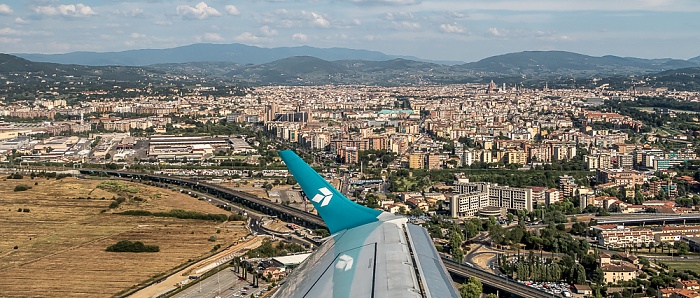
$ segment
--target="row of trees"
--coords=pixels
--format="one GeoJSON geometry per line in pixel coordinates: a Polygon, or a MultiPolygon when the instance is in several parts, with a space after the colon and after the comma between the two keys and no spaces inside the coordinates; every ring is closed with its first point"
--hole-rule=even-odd
{"type": "Polygon", "coordinates": [[[247,252],[245,255],[251,258],[257,257],[258,258],[267,258],[279,256],[284,256],[295,253],[303,252],[306,250],[301,245],[294,243],[285,243],[281,241],[277,243],[277,245],[273,247],[273,242],[268,239],[264,239],[262,244],[258,247],[247,252]]]}

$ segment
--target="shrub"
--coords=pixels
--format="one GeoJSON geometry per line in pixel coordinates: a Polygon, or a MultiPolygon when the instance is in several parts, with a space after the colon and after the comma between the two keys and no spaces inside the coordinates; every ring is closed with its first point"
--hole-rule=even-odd
{"type": "Polygon", "coordinates": [[[118,207],[119,207],[119,205],[125,201],[125,198],[121,197],[120,197],[113,202],[109,205],[110,210],[111,209],[114,209],[118,207]]]}
{"type": "Polygon", "coordinates": [[[22,212],[22,208],[18,208],[17,211],[18,212],[22,212]]]}
{"type": "Polygon", "coordinates": [[[29,211],[31,210],[27,208],[23,208],[22,211],[22,212],[27,213],[31,212],[29,211]]]}
{"type": "Polygon", "coordinates": [[[16,186],[15,187],[13,191],[16,192],[22,191],[26,191],[32,188],[26,185],[21,184],[16,186]]]}
{"type": "Polygon", "coordinates": [[[7,177],[7,179],[23,179],[23,175],[22,175],[19,173],[16,172],[12,174],[7,177]]]}
{"type": "Polygon", "coordinates": [[[146,245],[139,241],[132,242],[128,240],[122,240],[115,244],[108,247],[105,251],[112,252],[159,252],[159,247],[154,245],[146,245]]]}
{"type": "Polygon", "coordinates": [[[215,251],[216,251],[221,248],[221,244],[217,244],[213,247],[212,252],[215,251]]]}
{"type": "Polygon", "coordinates": [[[217,241],[218,237],[214,235],[213,235],[209,237],[208,241],[213,242],[217,241]]]}
{"type": "Polygon", "coordinates": [[[246,221],[247,219],[247,217],[240,213],[232,213],[228,218],[229,221],[246,221]]]}
{"type": "Polygon", "coordinates": [[[123,215],[142,216],[151,216],[152,214],[151,212],[144,210],[128,210],[120,213],[118,213],[123,215]]]}

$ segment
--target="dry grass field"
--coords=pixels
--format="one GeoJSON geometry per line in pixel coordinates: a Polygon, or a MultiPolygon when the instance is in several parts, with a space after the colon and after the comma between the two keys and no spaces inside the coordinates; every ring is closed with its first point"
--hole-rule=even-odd
{"type": "Polygon", "coordinates": [[[0,274],[0,297],[110,297],[182,264],[208,254],[217,243],[225,247],[237,241],[247,233],[245,229],[211,221],[157,217],[129,216],[112,213],[127,210],[168,211],[172,209],[180,209],[205,213],[228,213],[208,203],[175,191],[127,182],[119,182],[131,191],[127,195],[141,199],[129,199],[113,210],[107,207],[113,202],[112,197],[127,196],[124,192],[98,188],[100,180],[83,180],[75,178],[53,179],[25,177],[21,180],[9,179],[0,181],[0,274]],[[106,248],[120,240],[141,241],[148,245],[160,246],[160,253],[121,253],[105,252],[106,248]],[[18,183],[33,187],[27,191],[13,192],[18,183]],[[208,240],[213,234],[219,238],[215,243],[208,240]],[[30,212],[17,212],[21,208],[30,212]]]}

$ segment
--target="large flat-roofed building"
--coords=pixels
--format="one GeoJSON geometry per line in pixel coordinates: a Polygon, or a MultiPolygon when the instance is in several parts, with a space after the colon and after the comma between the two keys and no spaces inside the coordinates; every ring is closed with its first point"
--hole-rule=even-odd
{"type": "Polygon", "coordinates": [[[471,217],[476,216],[480,209],[484,208],[489,206],[489,198],[487,192],[475,192],[473,193],[457,194],[453,195],[450,202],[450,206],[451,216],[456,218],[461,217],[471,217]]]}
{"type": "Polygon", "coordinates": [[[454,194],[450,203],[450,208],[452,217],[464,217],[477,215],[481,209],[488,207],[516,210],[526,210],[531,211],[533,203],[532,198],[532,190],[528,188],[516,188],[483,182],[478,182],[470,183],[468,179],[458,179],[455,183],[454,190],[454,194]]]}
{"type": "Polygon", "coordinates": [[[596,172],[596,178],[599,183],[612,183],[616,186],[629,186],[640,185],[644,184],[644,175],[640,172],[632,170],[614,169],[597,169],[596,172]]]}
{"type": "Polygon", "coordinates": [[[193,137],[171,136],[152,136],[149,141],[149,146],[148,157],[155,158],[161,160],[179,159],[198,160],[213,156],[216,151],[225,151],[231,148],[231,143],[226,138],[218,137],[193,137]]]}
{"type": "Polygon", "coordinates": [[[491,206],[502,207],[506,209],[511,209],[520,210],[522,209],[530,211],[532,210],[532,190],[528,188],[517,188],[506,186],[499,186],[495,184],[489,186],[488,190],[489,196],[489,205],[491,206]]]}
{"type": "Polygon", "coordinates": [[[599,245],[609,247],[638,247],[644,244],[645,245],[655,242],[654,236],[651,230],[647,229],[640,229],[634,230],[624,229],[622,230],[606,230],[598,232],[598,239],[599,245]]]}

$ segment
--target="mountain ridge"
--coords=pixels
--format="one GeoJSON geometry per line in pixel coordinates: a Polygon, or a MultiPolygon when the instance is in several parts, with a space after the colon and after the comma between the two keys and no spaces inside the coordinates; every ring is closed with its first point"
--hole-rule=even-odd
{"type": "MultiPolygon", "coordinates": [[[[481,83],[494,79],[509,84],[558,80],[564,78],[579,78],[584,79],[614,77],[647,76],[677,69],[687,69],[692,72],[700,63],[671,58],[649,59],[608,55],[597,57],[562,51],[527,51],[493,56],[474,62],[455,65],[448,65],[397,58],[379,61],[348,59],[331,61],[309,55],[293,56],[258,64],[243,64],[232,62],[210,61],[197,62],[152,64],[148,66],[89,66],[34,62],[10,55],[0,56],[1,73],[11,71],[28,72],[102,78],[116,81],[150,79],[168,80],[174,77],[190,80],[205,80],[212,79],[245,85],[311,85],[334,84],[356,84],[379,85],[481,83]]],[[[667,78],[683,78],[683,74],[667,76],[667,78]]]]}
{"type": "MultiPolygon", "coordinates": [[[[237,43],[227,44],[200,43],[190,45],[161,49],[142,49],[113,52],[73,52],[61,54],[42,54],[18,53],[13,55],[37,62],[46,62],[66,64],[77,64],[91,66],[106,66],[110,65],[131,66],[146,66],[156,64],[202,62],[232,62],[240,64],[263,64],[286,58],[298,56],[311,56],[330,61],[355,59],[360,60],[380,61],[398,58],[404,58],[419,61],[430,61],[414,57],[389,55],[376,51],[342,48],[319,48],[307,46],[267,48],[247,45],[237,43]]],[[[450,64],[448,60],[443,63],[450,64]]],[[[451,62],[455,64],[463,62],[451,62]]]]}

